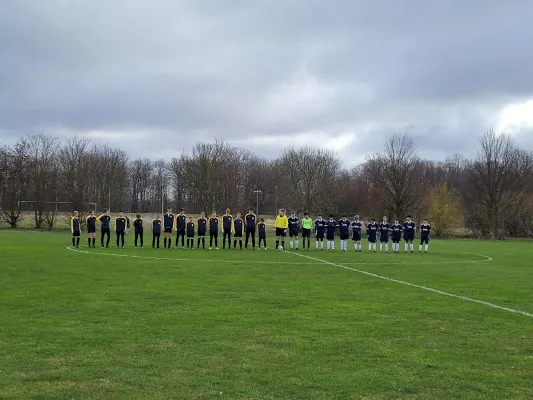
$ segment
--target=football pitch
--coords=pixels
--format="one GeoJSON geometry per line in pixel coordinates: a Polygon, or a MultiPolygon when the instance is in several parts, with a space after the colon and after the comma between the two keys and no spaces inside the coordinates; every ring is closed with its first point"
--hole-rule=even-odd
{"type": "Polygon", "coordinates": [[[468,240],[432,241],[429,253],[400,254],[354,253],[351,242],[347,253],[310,250],[297,252],[221,250],[134,249],[129,234],[126,249],[87,249],[85,236],[81,239],[82,249],[69,249],[70,233],[15,232],[0,230],[0,399],[417,399],[533,399],[533,243],[524,241],[476,241],[468,240]]]}

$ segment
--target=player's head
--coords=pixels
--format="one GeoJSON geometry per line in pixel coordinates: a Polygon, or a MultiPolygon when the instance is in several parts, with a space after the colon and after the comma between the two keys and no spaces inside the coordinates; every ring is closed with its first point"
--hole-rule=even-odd
{"type": "Polygon", "coordinates": [[[213,210],[212,212],[212,216],[216,216],[217,214],[216,215],[216,210],[213,210]]]}
{"type": "Polygon", "coordinates": [[[73,216],[77,217],[79,214],[79,212],[77,211],[73,211],[73,216]]]}
{"type": "Polygon", "coordinates": [[[407,215],[406,219],[408,220],[406,221],[410,221],[411,219],[411,215],[407,215]]]}
{"type": "Polygon", "coordinates": [[[334,219],[334,215],[330,214],[329,217],[330,220],[333,220],[334,219]]]}
{"type": "Polygon", "coordinates": [[[394,221],[395,224],[398,224],[399,222],[398,218],[395,218],[394,221]]]}
{"type": "Polygon", "coordinates": [[[347,215],[345,214],[343,214],[342,217],[344,219],[346,219],[347,215]]]}
{"type": "Polygon", "coordinates": [[[225,212],[227,213],[225,214],[229,214],[230,212],[230,208],[226,208],[225,212]]]}
{"type": "Polygon", "coordinates": [[[185,210],[182,208],[180,208],[180,214],[183,214],[185,210]]]}
{"type": "Polygon", "coordinates": [[[93,216],[95,212],[94,210],[91,210],[90,213],[91,216],[93,216]]]}
{"type": "Polygon", "coordinates": [[[200,214],[202,218],[205,218],[205,212],[201,212],[201,214],[200,214]]]}
{"type": "Polygon", "coordinates": [[[124,213],[122,211],[118,214],[121,216],[124,216],[124,213]]]}
{"type": "Polygon", "coordinates": [[[167,213],[171,213],[172,209],[171,207],[167,207],[167,213]]]}
{"type": "Polygon", "coordinates": [[[104,209],[104,214],[106,214],[107,216],[108,212],[108,209],[106,209],[108,208],[104,209]]]}
{"type": "Polygon", "coordinates": [[[373,217],[370,218],[371,222],[375,222],[375,218],[373,217]]]}
{"type": "Polygon", "coordinates": [[[239,212],[238,211],[236,215],[238,219],[239,218],[241,217],[241,213],[239,212]]]}
{"type": "Polygon", "coordinates": [[[424,218],[423,221],[424,224],[427,224],[428,223],[428,219],[426,218],[424,218]]]}
{"type": "Polygon", "coordinates": [[[295,210],[291,210],[291,216],[295,216],[296,214],[295,210]]]}
{"type": "Polygon", "coordinates": [[[192,222],[193,221],[193,217],[191,216],[189,216],[189,221],[192,222]]]}
{"type": "Polygon", "coordinates": [[[138,213],[136,216],[137,219],[140,219],[141,217],[140,213],[139,215],[138,213]]]}
{"type": "Polygon", "coordinates": [[[261,218],[260,221],[264,223],[264,218],[261,218]]]}
{"type": "Polygon", "coordinates": [[[383,222],[387,222],[388,219],[387,216],[383,216],[383,222]]]}
{"type": "Polygon", "coordinates": [[[320,212],[317,217],[319,218],[317,219],[322,219],[322,215],[320,212]]]}
{"type": "Polygon", "coordinates": [[[355,220],[359,220],[360,216],[359,218],[359,215],[355,215],[354,219],[355,217],[355,220]]]}
{"type": "Polygon", "coordinates": [[[305,218],[309,217],[309,213],[308,212],[304,212],[304,217],[307,217],[305,218]]]}
{"type": "Polygon", "coordinates": [[[253,208],[250,207],[248,211],[250,212],[248,213],[253,213],[254,209],[253,211],[253,208]]]}
{"type": "Polygon", "coordinates": [[[285,214],[285,210],[282,208],[280,208],[279,211],[279,215],[282,216],[285,214]]]}
{"type": "Polygon", "coordinates": [[[155,220],[159,220],[160,217],[159,214],[156,214],[155,216],[155,220]]]}

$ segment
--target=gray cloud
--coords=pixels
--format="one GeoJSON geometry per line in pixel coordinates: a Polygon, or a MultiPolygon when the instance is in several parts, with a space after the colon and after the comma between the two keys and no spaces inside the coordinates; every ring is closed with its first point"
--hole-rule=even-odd
{"type": "MultiPolygon", "coordinates": [[[[355,164],[365,156],[381,149],[386,136],[395,131],[412,133],[423,156],[442,159],[454,153],[473,154],[479,133],[499,124],[498,114],[505,106],[533,98],[533,56],[526,45],[533,32],[530,22],[533,4],[525,0],[510,2],[494,0],[489,8],[482,0],[445,2],[405,0],[376,2],[341,0],[325,3],[321,0],[253,1],[169,1],[65,1],[10,0],[3,2],[0,17],[0,142],[9,142],[26,133],[86,134],[122,147],[134,156],[169,157],[201,140],[224,138],[268,157],[276,156],[281,147],[290,143],[337,147],[347,165],[355,164]]],[[[517,126],[514,137],[524,146],[532,146],[531,125],[517,126]]]]}

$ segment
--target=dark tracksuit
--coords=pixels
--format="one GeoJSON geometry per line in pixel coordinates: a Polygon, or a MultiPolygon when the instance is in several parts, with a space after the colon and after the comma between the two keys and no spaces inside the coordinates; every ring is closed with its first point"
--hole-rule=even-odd
{"type": "Polygon", "coordinates": [[[430,224],[422,224],[420,227],[421,242],[420,243],[421,245],[425,243],[426,244],[428,244],[430,239],[431,228],[430,224]]]}
{"type": "Polygon", "coordinates": [[[371,243],[376,243],[377,241],[377,233],[379,229],[379,225],[375,222],[372,222],[367,225],[367,233],[368,241],[371,243]]]}
{"type": "Polygon", "coordinates": [[[138,239],[140,239],[140,243],[141,249],[143,246],[143,220],[144,219],[141,218],[134,220],[134,224],[133,222],[135,233],[135,247],[137,247],[138,243],[138,239]]]}
{"type": "Polygon", "coordinates": [[[245,227],[246,231],[245,248],[249,247],[248,246],[249,239],[251,236],[252,247],[255,248],[255,244],[256,224],[256,215],[250,212],[245,217],[245,227]]]}
{"type": "Polygon", "coordinates": [[[234,245],[234,248],[236,248],[238,239],[240,247],[242,250],[242,239],[243,235],[244,221],[239,217],[238,217],[233,220],[234,245]]]}
{"type": "Polygon", "coordinates": [[[176,216],[176,228],[177,232],[176,243],[176,248],[177,246],[178,248],[180,236],[181,238],[181,244],[183,248],[185,245],[186,226],[187,222],[186,216],[184,214],[180,214],[176,216]]]}
{"type": "Polygon", "coordinates": [[[152,245],[153,249],[157,243],[157,248],[159,248],[159,246],[161,230],[162,221],[159,219],[154,219],[152,223],[152,228],[153,234],[152,245]]]}
{"type": "Polygon", "coordinates": [[[79,217],[73,217],[75,216],[71,217],[71,223],[72,243],[72,247],[79,247],[79,244],[81,232],[81,225],[79,217]]]}
{"type": "Polygon", "coordinates": [[[383,243],[387,243],[389,242],[389,238],[390,224],[387,222],[382,222],[379,224],[380,238],[380,242],[383,243]]]}
{"type": "Polygon", "coordinates": [[[259,222],[257,226],[258,230],[259,238],[258,247],[260,248],[261,246],[262,241],[265,249],[267,247],[266,240],[266,224],[263,222],[259,222]]]}
{"type": "Polygon", "coordinates": [[[214,246],[213,245],[213,241],[214,239],[215,247],[218,247],[218,233],[219,229],[218,227],[219,221],[218,217],[211,217],[209,220],[210,241],[210,247],[214,246]]]}
{"type": "Polygon", "coordinates": [[[116,243],[117,247],[119,247],[120,246],[119,241],[121,241],[121,246],[124,247],[124,239],[125,231],[127,227],[127,221],[126,217],[122,216],[122,217],[118,216],[115,220],[116,243]]]}
{"type": "Polygon", "coordinates": [[[186,225],[187,245],[187,249],[191,249],[194,248],[194,241],[195,227],[195,223],[191,221],[188,221],[186,225]]]}
{"type": "Polygon", "coordinates": [[[198,233],[198,248],[200,248],[200,242],[202,242],[202,245],[205,250],[205,237],[207,230],[207,219],[205,218],[200,217],[197,222],[198,228],[197,227],[198,233]]]}
{"type": "Polygon", "coordinates": [[[226,242],[226,238],[228,242],[228,248],[231,248],[231,236],[233,225],[233,217],[227,214],[223,216],[223,249],[225,248],[226,242]]]}
{"type": "Polygon", "coordinates": [[[97,221],[101,223],[101,246],[104,247],[104,236],[107,236],[106,241],[106,247],[109,247],[110,237],[110,226],[111,218],[108,214],[103,214],[98,217],[97,216],[97,221]]]}

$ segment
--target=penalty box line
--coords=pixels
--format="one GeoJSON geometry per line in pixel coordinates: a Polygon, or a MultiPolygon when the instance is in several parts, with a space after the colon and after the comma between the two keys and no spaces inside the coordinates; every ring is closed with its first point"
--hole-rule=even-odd
{"type": "Polygon", "coordinates": [[[343,265],[335,263],[298,253],[291,252],[289,253],[299,257],[302,257],[328,265],[347,270],[368,276],[403,285],[413,287],[445,296],[454,298],[483,305],[500,310],[522,315],[528,317],[533,318],[533,314],[526,312],[491,303],[486,301],[446,292],[436,289],[388,277],[370,272],[361,270],[343,265]]]}

